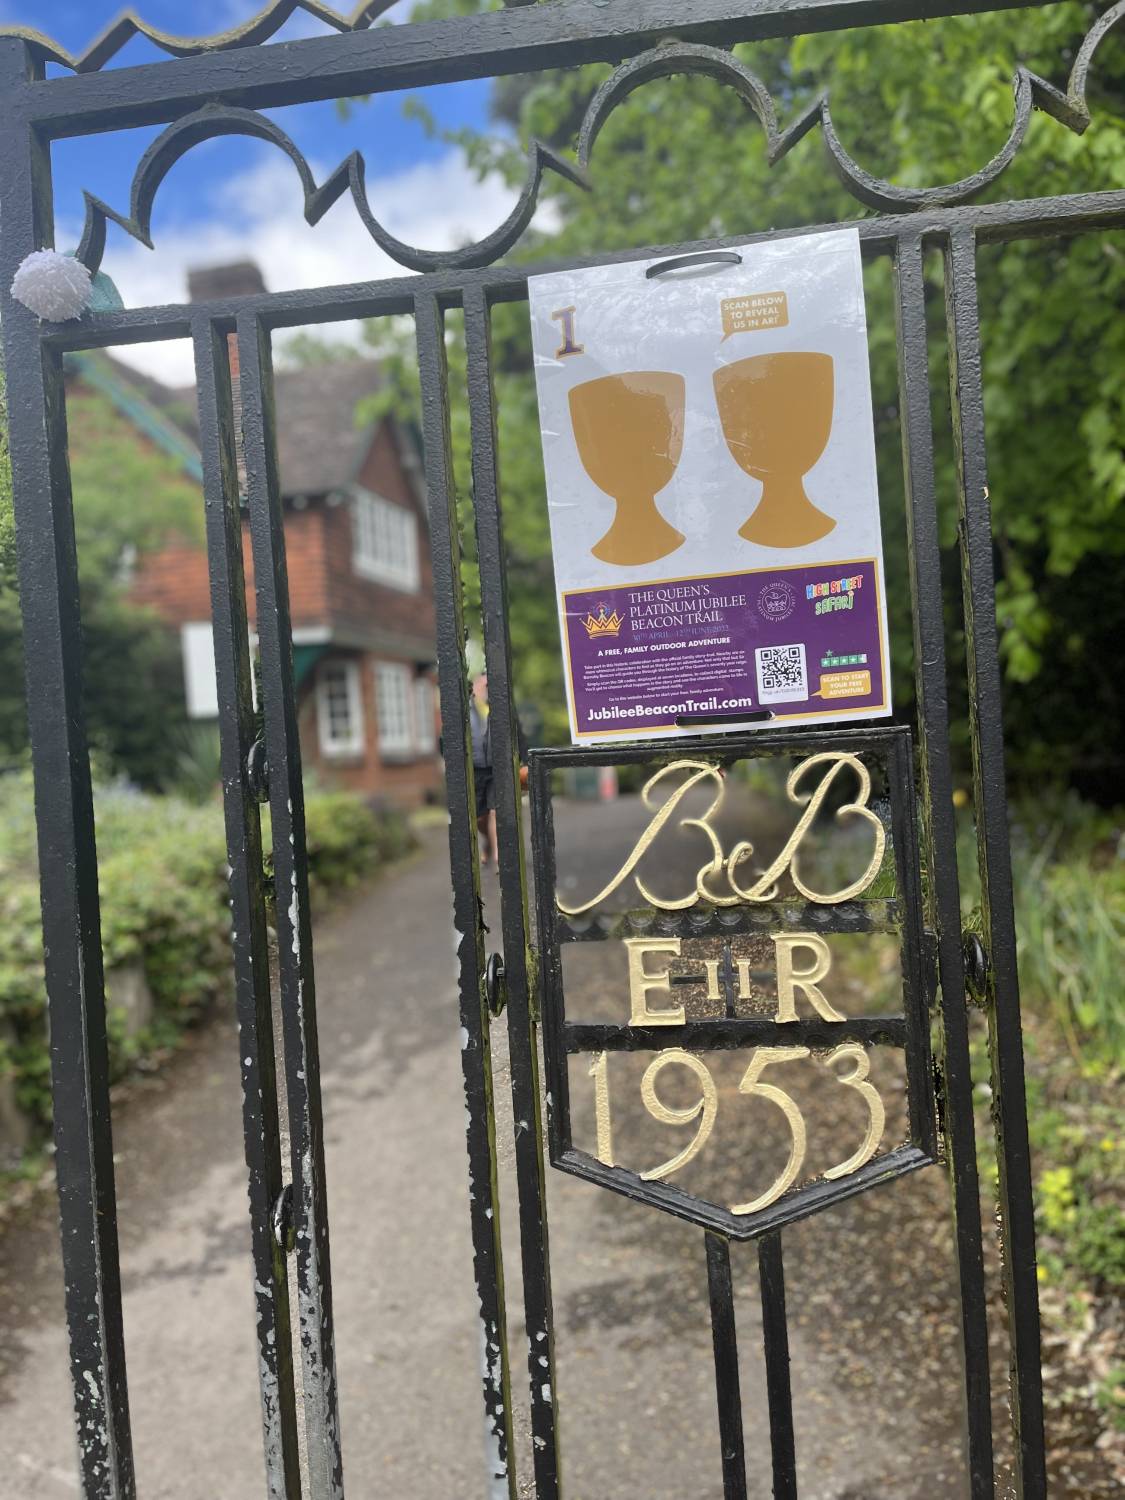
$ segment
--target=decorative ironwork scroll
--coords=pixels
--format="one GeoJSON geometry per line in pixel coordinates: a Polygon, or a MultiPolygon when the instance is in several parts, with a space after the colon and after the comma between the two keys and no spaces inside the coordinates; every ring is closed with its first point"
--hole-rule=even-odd
{"type": "Polygon", "coordinates": [[[242,25],[204,37],[180,36],[164,32],[146,23],[131,9],[121,13],[81,54],[71,54],[51,39],[33,28],[19,27],[5,28],[3,34],[15,36],[27,41],[43,58],[79,73],[95,72],[103,68],[136,36],[142,36],[171,56],[184,57],[254,46],[268,41],[295,13],[302,12],[339,32],[357,31],[368,27],[393,7],[397,0],[363,0],[348,16],[317,0],[276,0],[242,25]]]}
{"type": "Polygon", "coordinates": [[[870,174],[849,154],[841,142],[831,116],[827,91],[822,92],[783,130],[771,94],[762,80],[728,51],[706,45],[667,43],[622,64],[592,98],[580,132],[578,155],[582,167],[588,166],[596,139],[615,108],[634,91],[656,78],[692,73],[704,74],[732,87],[752,109],[765,131],[767,161],[772,167],[819,123],[832,164],[851,195],[870,207],[892,211],[911,211],[968,202],[997,180],[1012,163],[1024,141],[1034,108],[1044,111],[1078,135],[1084,132],[1092,121],[1085,94],[1090,65],[1101,41],[1125,13],[1125,0],[1119,0],[1089,30],[1075,58],[1065,93],[1021,64],[1013,76],[1014,120],[1008,139],[988,164],[957,182],[923,188],[904,188],[870,174]]]}
{"type": "MultiPolygon", "coordinates": [[[[92,272],[100,267],[109,220],[151,249],[151,212],[157,189],[173,165],[197,143],[226,134],[249,135],[273,143],[293,161],[303,190],[305,221],[315,226],[346,191],[370,236],[392,260],[412,270],[465,269],[490,265],[518,244],[536,211],[544,170],[550,170],[583,188],[592,186],[587,173],[596,139],[613,111],[634,91],[657,78],[694,73],[707,75],[733,88],[755,113],[765,133],[767,161],[772,167],[819,124],[832,165],[849,192],[861,203],[879,209],[908,212],[968,202],[994,183],[1016,159],[1036,107],[1081,135],[1092,121],[1086,95],[1088,75],[1098,46],[1125,13],[1125,0],[1118,0],[1088,31],[1075,57],[1065,92],[1021,65],[1013,76],[1014,120],[1008,139],[988,164],[957,182],[922,188],[903,188],[869,173],[845,150],[832,119],[827,90],[821,93],[784,129],[779,124],[776,106],[766,84],[728,50],[703,44],[668,41],[623,63],[592,97],[580,130],[576,164],[535,139],[529,143],[527,175],[518,200],[502,224],[479,241],[443,252],[408,245],[390,233],[372,212],[366,189],[366,162],[360,151],[351,152],[319,186],[306,160],[292,139],[267,117],[243,107],[206,104],[172,123],[143,155],[134,175],[128,216],[86,191],[86,217],[78,257],[92,272]]],[[[172,55],[183,57],[264,43],[299,9],[341,32],[365,29],[390,7],[390,0],[368,0],[348,18],[315,0],[280,0],[243,26],[210,38],[180,38],[157,31],[127,11],[83,53],[74,57],[42,34],[20,27],[0,28],[0,35],[24,38],[45,59],[82,72],[100,70],[134,35],[143,35],[172,55]]]]}
{"type": "Polygon", "coordinates": [[[98,270],[104,253],[107,223],[111,220],[148,248],[152,248],[151,223],[156,192],[175,163],[193,147],[206,140],[226,135],[244,135],[267,141],[285,153],[295,166],[304,196],[304,217],[314,226],[349,189],[357,212],[373,240],[394,260],[414,270],[474,267],[491,263],[519,240],[534,214],[544,170],[549,168],[584,187],[584,174],[548,147],[534,140],[528,151],[528,174],[519,199],[504,223],[482,240],[448,251],[429,251],[408,245],[392,235],[372,214],[365,186],[365,158],[357,151],[353,152],[318,186],[308,162],[291,137],[266,116],[251,110],[219,105],[206,105],[170,125],[146,150],[133,176],[128,217],[87,192],[85,226],[77,257],[92,271],[98,270]]]}

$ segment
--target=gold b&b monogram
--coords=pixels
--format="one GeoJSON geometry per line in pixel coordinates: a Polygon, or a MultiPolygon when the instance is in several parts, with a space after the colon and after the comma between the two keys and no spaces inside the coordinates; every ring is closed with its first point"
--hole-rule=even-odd
{"type": "Polygon", "coordinates": [[[558,901],[558,910],[568,917],[578,916],[603,904],[631,875],[643,901],[665,911],[684,910],[704,901],[716,906],[772,902],[778,897],[778,882],[786,872],[800,896],[815,904],[835,904],[855,898],[869,887],[882,865],[886,841],[885,827],[869,806],[871,775],[860,757],[847,752],[827,751],[808,757],[790,773],[785,787],[789,800],[804,808],[787,840],[768,867],[744,884],[743,870],[755,852],[751,841],[741,839],[727,854],[713,824],[726,792],[722,773],[711,764],[688,760],[676,761],[660,769],[644,786],[641,798],[654,815],[615,876],[591,898],[574,906],[558,901]],[[870,826],[871,852],[867,864],[856,878],[835,890],[820,893],[804,882],[799,871],[800,849],[838,776],[847,769],[854,772],[859,784],[855,798],[837,808],[837,820],[853,815],[870,826]],[[679,827],[700,830],[710,842],[711,856],[696,872],[693,888],[684,894],[656,894],[636,871],[642,859],[674,817],[689,793],[698,786],[708,787],[713,795],[702,816],[681,816],[679,827]],[[662,803],[656,804],[657,792],[673,787],[662,803]]]}

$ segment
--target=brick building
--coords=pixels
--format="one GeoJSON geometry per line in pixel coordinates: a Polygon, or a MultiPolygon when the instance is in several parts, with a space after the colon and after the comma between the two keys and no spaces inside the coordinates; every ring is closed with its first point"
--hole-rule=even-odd
{"type": "MultiPolygon", "coordinates": [[[[380,367],[372,360],[355,358],[277,372],[276,424],[303,762],[323,783],[347,788],[373,799],[407,806],[438,798],[443,788],[437,732],[434,602],[422,474],[412,436],[390,415],[358,426],[356,409],[380,387],[380,367]]],[[[131,589],[134,600],[154,610],[181,634],[188,713],[197,720],[218,717],[206,554],[202,547],[181,539],[139,557],[131,589]]],[[[192,274],[193,301],[263,289],[258,271],[248,264],[192,274]]],[[[177,425],[191,440],[194,392],[170,392],[143,381],[146,403],[176,414],[177,425]]],[[[249,524],[244,521],[243,547],[250,632],[256,620],[249,524]]]]}

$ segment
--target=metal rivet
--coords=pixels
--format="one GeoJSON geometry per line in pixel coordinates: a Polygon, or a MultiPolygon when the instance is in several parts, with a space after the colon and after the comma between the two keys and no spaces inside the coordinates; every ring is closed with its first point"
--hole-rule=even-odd
{"type": "Polygon", "coordinates": [[[271,1224],[275,1241],[284,1254],[291,1254],[295,1247],[295,1228],[293,1220],[293,1184],[288,1182],[283,1188],[275,1203],[271,1216],[271,1224]]]}
{"type": "Polygon", "coordinates": [[[263,804],[269,801],[269,770],[265,742],[260,736],[252,744],[247,756],[246,771],[249,787],[256,801],[263,804]]]}
{"type": "Polygon", "coordinates": [[[976,932],[963,933],[962,946],[966,985],[969,995],[974,1002],[981,1003],[986,999],[989,975],[989,959],[981,938],[976,932]]]}
{"type": "Polygon", "coordinates": [[[489,1011],[494,1018],[498,1018],[504,1011],[507,1001],[504,961],[499,953],[493,953],[488,958],[485,971],[485,995],[489,1011]]]}

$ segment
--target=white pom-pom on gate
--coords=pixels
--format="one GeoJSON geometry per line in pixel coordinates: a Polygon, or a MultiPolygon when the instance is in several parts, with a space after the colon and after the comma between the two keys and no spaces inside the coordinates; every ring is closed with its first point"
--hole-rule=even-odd
{"type": "Polygon", "coordinates": [[[14,298],[42,319],[56,322],[79,317],[89,303],[91,295],[91,274],[87,267],[72,256],[50,249],[31,252],[21,263],[14,276],[11,289],[14,298]]]}

